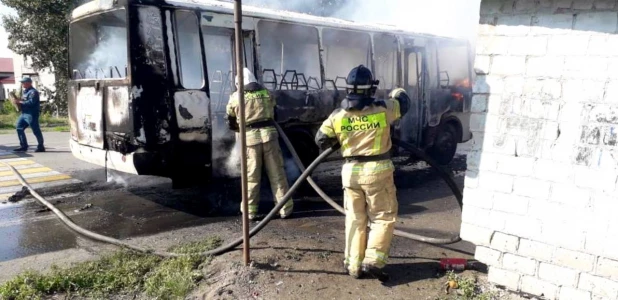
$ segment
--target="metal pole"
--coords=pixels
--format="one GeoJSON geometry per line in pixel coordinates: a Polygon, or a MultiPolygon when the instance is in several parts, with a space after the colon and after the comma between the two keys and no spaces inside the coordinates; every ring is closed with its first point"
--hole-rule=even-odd
{"type": "Polygon", "coordinates": [[[239,98],[239,132],[241,144],[241,149],[240,153],[241,157],[241,176],[242,208],[243,245],[243,256],[245,265],[249,265],[250,261],[250,244],[248,212],[248,197],[246,148],[246,135],[245,112],[243,69],[244,70],[242,52],[243,47],[242,24],[242,7],[241,0],[235,0],[235,23],[236,67],[238,79],[238,89],[237,93],[239,98]]]}

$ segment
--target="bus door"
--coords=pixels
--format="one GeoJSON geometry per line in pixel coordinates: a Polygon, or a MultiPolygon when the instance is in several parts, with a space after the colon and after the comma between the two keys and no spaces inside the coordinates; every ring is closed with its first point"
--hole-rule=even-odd
{"type": "Polygon", "coordinates": [[[420,144],[423,126],[423,110],[425,98],[423,74],[425,74],[425,49],[421,47],[410,47],[404,49],[404,88],[408,93],[411,100],[411,105],[409,111],[403,118],[401,124],[401,136],[404,141],[416,145],[420,144]]]}

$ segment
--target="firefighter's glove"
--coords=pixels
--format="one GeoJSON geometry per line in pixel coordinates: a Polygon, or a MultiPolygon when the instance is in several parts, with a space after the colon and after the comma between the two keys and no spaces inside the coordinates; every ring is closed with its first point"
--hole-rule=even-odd
{"type": "Polygon", "coordinates": [[[236,117],[230,116],[228,114],[227,118],[227,122],[228,127],[231,131],[238,132],[239,132],[239,128],[238,124],[237,119],[236,117]]]}

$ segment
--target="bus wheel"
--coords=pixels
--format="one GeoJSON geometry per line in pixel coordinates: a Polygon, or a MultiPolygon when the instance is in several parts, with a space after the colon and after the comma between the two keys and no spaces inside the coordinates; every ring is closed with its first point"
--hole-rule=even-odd
{"type": "Polygon", "coordinates": [[[433,146],[428,149],[428,153],[434,160],[440,164],[445,165],[449,164],[455,156],[458,141],[457,140],[457,132],[455,126],[451,124],[443,124],[438,131],[433,146]]]}

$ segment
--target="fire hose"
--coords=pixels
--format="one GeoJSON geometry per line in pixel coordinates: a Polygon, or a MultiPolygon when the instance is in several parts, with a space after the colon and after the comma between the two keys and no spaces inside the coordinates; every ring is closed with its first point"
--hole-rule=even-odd
{"type": "MultiPolygon", "coordinates": [[[[324,151],[305,169],[290,141],[283,131],[280,126],[275,123],[279,131],[282,138],[292,154],[295,162],[301,170],[302,173],[279,202],[275,206],[263,220],[250,230],[249,236],[252,237],[264,228],[275,216],[292,197],[293,193],[300,187],[303,181],[307,180],[320,196],[335,209],[344,214],[344,209],[325,193],[315,182],[310,175],[322,161],[335,152],[335,146],[324,151]]],[[[99,234],[83,228],[73,222],[70,218],[39,194],[35,190],[14,167],[4,162],[0,162],[11,170],[22,185],[28,189],[35,199],[48,208],[70,229],[84,236],[93,240],[107,243],[139,252],[148,253],[163,257],[176,257],[183,256],[186,254],[181,254],[158,251],[135,246],[117,239],[99,234]]],[[[437,170],[440,175],[447,183],[453,192],[461,209],[462,205],[462,194],[453,179],[450,173],[436,163],[419,149],[411,145],[396,139],[394,139],[395,144],[409,151],[414,155],[424,160],[437,170]]],[[[447,239],[442,239],[427,237],[406,232],[399,230],[395,230],[395,235],[431,244],[450,244],[460,241],[460,237],[458,236],[447,239]]],[[[216,256],[230,251],[244,242],[241,236],[227,244],[215,249],[201,253],[202,256],[216,256]]]]}

